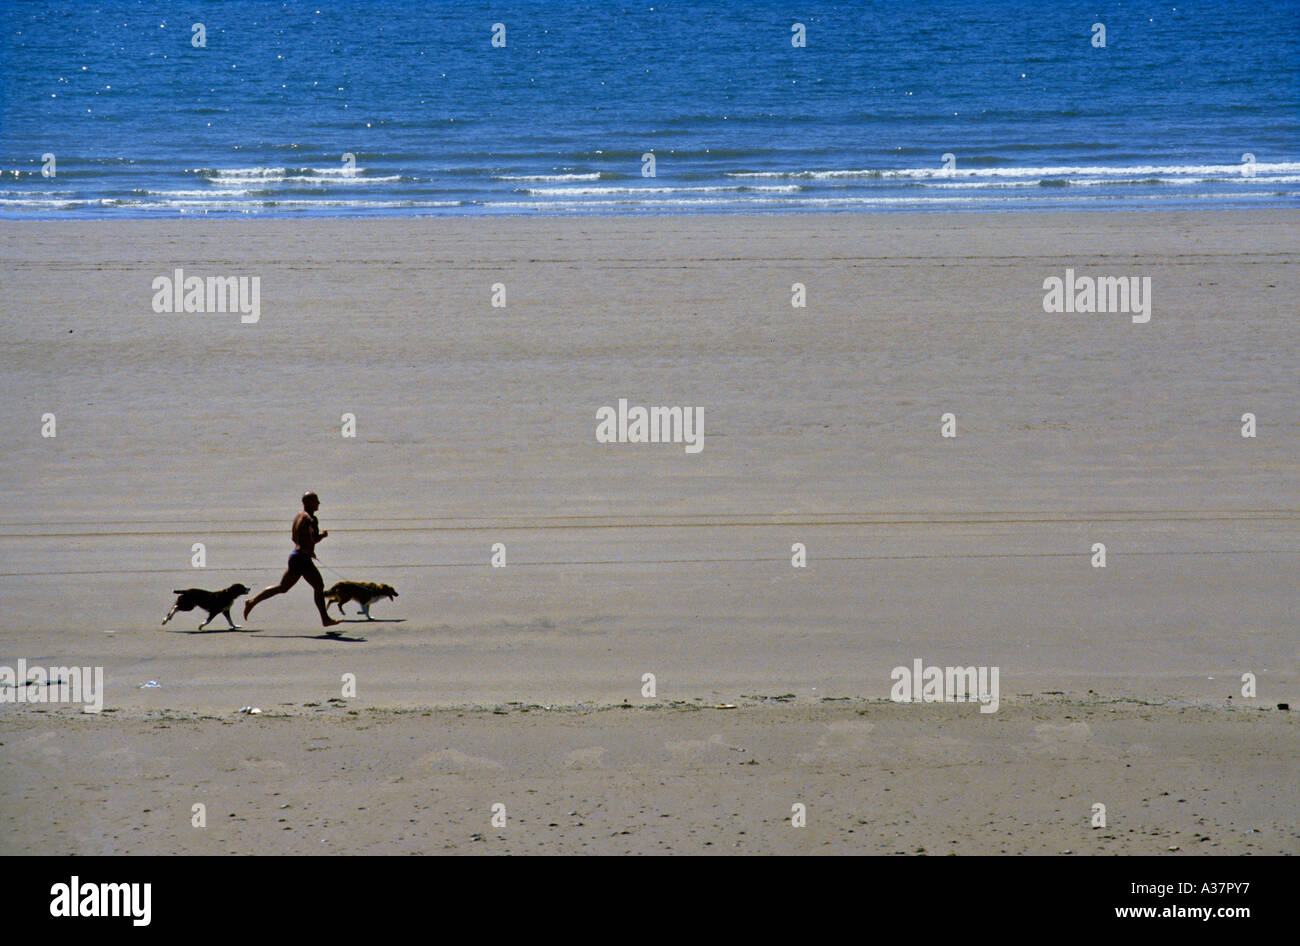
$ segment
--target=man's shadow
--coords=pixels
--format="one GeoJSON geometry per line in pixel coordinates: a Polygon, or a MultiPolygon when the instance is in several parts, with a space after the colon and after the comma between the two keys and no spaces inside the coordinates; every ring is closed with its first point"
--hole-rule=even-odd
{"type": "MultiPolygon", "coordinates": [[[[367,638],[360,636],[348,636],[346,631],[338,631],[332,634],[324,630],[318,634],[283,634],[267,633],[257,628],[241,626],[236,628],[219,628],[196,630],[173,629],[165,633],[206,636],[216,634],[244,633],[255,634],[261,638],[322,640],[348,642],[365,642],[367,638]]],[[[364,621],[347,623],[369,623],[364,621]]]]}
{"type": "Polygon", "coordinates": [[[347,636],[346,632],[338,631],[331,633],[323,629],[319,634],[273,634],[261,635],[265,637],[279,639],[299,639],[354,643],[366,642],[367,638],[360,636],[347,636]]]}

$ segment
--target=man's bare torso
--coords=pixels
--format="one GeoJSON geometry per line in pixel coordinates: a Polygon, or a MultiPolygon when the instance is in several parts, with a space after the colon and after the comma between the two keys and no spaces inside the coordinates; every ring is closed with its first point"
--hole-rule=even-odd
{"type": "Polygon", "coordinates": [[[315,518],[304,511],[297,514],[292,527],[292,537],[296,550],[304,553],[310,557],[314,557],[314,549],[318,539],[318,528],[315,518]]]}

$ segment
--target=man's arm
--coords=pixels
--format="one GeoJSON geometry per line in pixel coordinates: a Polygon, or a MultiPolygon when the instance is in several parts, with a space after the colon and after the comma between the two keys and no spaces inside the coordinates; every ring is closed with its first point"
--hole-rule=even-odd
{"type": "Polygon", "coordinates": [[[312,537],[311,542],[313,549],[313,558],[314,556],[314,546],[328,536],[328,532],[319,529],[318,522],[314,516],[304,514],[304,528],[312,537]]]}

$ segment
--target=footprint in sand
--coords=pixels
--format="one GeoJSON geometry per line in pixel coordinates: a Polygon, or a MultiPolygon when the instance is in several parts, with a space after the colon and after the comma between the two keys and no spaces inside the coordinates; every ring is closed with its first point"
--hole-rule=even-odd
{"type": "Polygon", "coordinates": [[[94,766],[107,768],[119,773],[126,773],[137,774],[144,771],[147,763],[157,764],[160,760],[152,759],[145,754],[125,747],[121,747],[103,751],[94,755],[91,761],[94,766]]]}
{"type": "Polygon", "coordinates": [[[255,757],[251,757],[241,761],[238,766],[253,771],[284,771],[288,768],[284,763],[278,760],[266,760],[255,757]]]}
{"type": "Polygon", "coordinates": [[[704,740],[686,740],[665,743],[665,749],[680,761],[731,761],[738,754],[745,752],[744,748],[732,745],[726,742],[720,733],[716,733],[704,740]]]}
{"type": "Polygon", "coordinates": [[[1058,725],[1049,723],[1039,724],[1033,728],[1037,741],[1028,745],[1030,752],[1053,754],[1059,757],[1072,758],[1114,757],[1116,753],[1112,750],[1099,746],[1094,742],[1092,730],[1088,724],[1081,722],[1073,722],[1058,725]]]}
{"type": "Polygon", "coordinates": [[[499,770],[503,768],[502,763],[489,758],[468,755],[453,748],[449,748],[425,755],[413,761],[408,768],[427,773],[444,773],[469,774],[499,770]]]}
{"type": "Polygon", "coordinates": [[[592,746],[594,747],[578,748],[565,754],[565,766],[574,769],[592,769],[603,768],[603,757],[606,751],[604,746],[592,746]]]}
{"type": "Polygon", "coordinates": [[[1034,730],[1040,745],[1052,745],[1060,743],[1082,744],[1088,742],[1092,735],[1089,725],[1082,722],[1073,722],[1059,725],[1049,723],[1045,723],[1035,726],[1034,730]]]}
{"type": "Polygon", "coordinates": [[[926,762],[950,764],[980,761],[988,757],[986,752],[977,751],[970,740],[940,736],[916,736],[902,743],[911,755],[926,762]]]}
{"type": "Polygon", "coordinates": [[[839,720],[827,724],[826,732],[821,735],[814,750],[797,756],[801,762],[810,763],[860,754],[868,748],[870,734],[875,727],[873,723],[863,720],[839,720]]]}

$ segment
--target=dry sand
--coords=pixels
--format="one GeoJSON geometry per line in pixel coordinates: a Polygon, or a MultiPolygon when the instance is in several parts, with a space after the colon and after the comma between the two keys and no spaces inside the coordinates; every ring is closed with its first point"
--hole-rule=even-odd
{"type": "Polygon", "coordinates": [[[314,707],[268,707],[262,716],[28,714],[7,721],[0,756],[5,772],[0,852],[110,854],[710,853],[1019,854],[1295,854],[1295,725],[1289,714],[1043,698],[1005,707],[991,720],[966,707],[855,702],[746,704],[732,711],[686,706],[651,708],[502,707],[497,710],[356,710],[326,702],[314,707]],[[807,826],[792,827],[793,805],[805,805],[807,826]],[[1096,803],[1105,805],[1106,827],[1090,827],[1096,803]],[[192,826],[194,804],[205,805],[206,828],[192,826]],[[490,823],[496,804],[504,805],[504,828],[490,823]]]}
{"type": "Polygon", "coordinates": [[[1300,429],[1296,416],[1296,214],[1196,213],[1,224],[0,663],[104,666],[108,714],[0,704],[0,811],[5,851],[850,851],[1300,852],[1295,716],[1272,708],[1296,700],[1300,429]],[[271,584],[282,569],[298,494],[320,492],[325,576],[392,582],[401,593],[336,640],[322,638],[304,586],[260,606],[246,631],[196,634],[193,614],[158,628],[174,587],[271,584]],[[891,668],[912,662],[1000,667],[1002,708],[887,704],[891,668]],[[595,410],[619,399],[704,408],[704,448],[595,443],[595,410]],[[228,314],[154,314],[151,281],[182,266],[187,274],[260,276],[260,322],[228,314]],[[1043,280],[1065,272],[1152,277],[1153,316],[1043,313],[1043,280]],[[1109,828],[1087,827],[1092,803],[1108,805],[1109,828]],[[512,814],[504,832],[486,821],[495,800],[512,814]],[[808,804],[809,828],[788,827],[793,802],[808,804]],[[188,827],[193,803],[209,804],[209,827],[188,827]],[[339,707],[343,674],[356,675],[357,698],[339,707]],[[808,308],[790,308],[791,283],[807,284],[808,308]],[[939,437],[942,413],[957,415],[957,439],[939,437]],[[1107,568],[1089,566],[1092,543],[1108,545],[1107,568]],[[1239,436],[1246,411],[1258,415],[1258,439],[1239,436]],[[656,674],[657,702],[641,698],[642,674],[656,674]],[[190,568],[192,543],[206,544],[207,569],[190,568]],[[507,568],[488,566],[494,542],[507,545],[507,568]],[[790,567],[794,542],[808,546],[808,568],[790,567]],[[341,414],[357,416],[357,438],[340,437],[341,414]],[[492,712],[511,701],[563,709],[492,712]],[[57,438],[39,436],[44,413],[57,415],[57,438]],[[1258,698],[1242,698],[1244,672],[1257,675],[1258,698]],[[506,284],[507,307],[490,306],[493,283],[506,284]]]}

